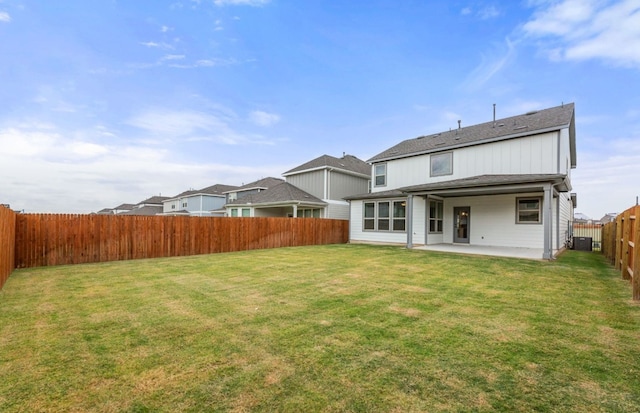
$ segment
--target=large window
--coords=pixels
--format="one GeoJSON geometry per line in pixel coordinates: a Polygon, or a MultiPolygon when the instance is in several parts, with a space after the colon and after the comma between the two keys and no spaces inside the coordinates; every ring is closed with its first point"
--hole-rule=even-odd
{"type": "Polygon", "coordinates": [[[238,209],[236,208],[232,208],[231,211],[231,217],[238,217],[238,209]]]}
{"type": "Polygon", "coordinates": [[[241,213],[243,218],[244,217],[250,217],[250,209],[248,208],[242,208],[241,213]]]}
{"type": "Polygon", "coordinates": [[[364,202],[363,221],[363,226],[364,230],[377,231],[393,231],[404,232],[406,229],[406,201],[402,200],[385,201],[364,202]]]}
{"type": "Polygon", "coordinates": [[[519,224],[536,224],[542,222],[542,198],[538,197],[533,197],[531,198],[517,198],[516,215],[516,222],[519,224]]]}
{"type": "Polygon", "coordinates": [[[374,175],[375,185],[376,187],[381,186],[386,186],[386,174],[387,176],[386,168],[386,164],[377,164],[374,168],[374,175]]]}
{"type": "Polygon", "coordinates": [[[443,201],[429,200],[429,233],[443,233],[443,201]]]}
{"type": "Polygon", "coordinates": [[[448,153],[437,154],[431,155],[430,160],[430,177],[438,176],[451,175],[453,172],[453,161],[452,152],[446,152],[448,153]]]}
{"type": "Polygon", "coordinates": [[[321,213],[321,209],[297,209],[297,217],[300,218],[320,218],[321,213]]]}

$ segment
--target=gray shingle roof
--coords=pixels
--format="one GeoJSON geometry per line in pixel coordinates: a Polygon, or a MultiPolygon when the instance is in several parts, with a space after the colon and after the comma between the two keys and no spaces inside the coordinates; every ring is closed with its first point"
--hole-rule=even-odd
{"type": "Polygon", "coordinates": [[[151,216],[160,214],[163,210],[162,206],[147,205],[142,207],[136,208],[126,212],[121,213],[120,215],[128,215],[147,216],[151,216]]]}
{"type": "Polygon", "coordinates": [[[146,199],[142,201],[135,205],[150,204],[156,204],[161,205],[165,200],[169,199],[169,197],[157,196],[153,196],[151,197],[146,199]]]}
{"type": "Polygon", "coordinates": [[[310,203],[322,205],[326,205],[326,203],[314,196],[306,192],[287,182],[282,182],[261,192],[246,195],[235,201],[229,203],[225,206],[236,205],[258,205],[265,204],[288,203],[296,202],[305,203],[310,203]]]}
{"type": "Polygon", "coordinates": [[[240,187],[220,184],[216,184],[202,189],[196,190],[190,190],[186,191],[166,200],[171,200],[184,197],[202,194],[205,195],[219,195],[223,196],[225,192],[229,192],[239,188],[240,187]]]}
{"type": "Polygon", "coordinates": [[[371,166],[367,163],[352,155],[346,155],[341,158],[337,158],[329,155],[323,155],[321,156],[283,173],[284,176],[309,170],[320,169],[326,167],[335,168],[370,176],[371,172],[371,166]]]}
{"type": "MultiPolygon", "coordinates": [[[[542,110],[529,112],[525,114],[448,131],[406,140],[382,152],[368,160],[368,162],[376,162],[400,158],[478,144],[494,141],[504,140],[569,127],[574,135],[574,104],[570,103],[560,106],[542,110]]],[[[576,159],[572,149],[572,160],[576,159]]]]}
{"type": "Polygon", "coordinates": [[[283,179],[271,177],[261,179],[231,190],[225,192],[225,193],[234,192],[240,192],[256,188],[267,189],[285,181],[283,179]]]}

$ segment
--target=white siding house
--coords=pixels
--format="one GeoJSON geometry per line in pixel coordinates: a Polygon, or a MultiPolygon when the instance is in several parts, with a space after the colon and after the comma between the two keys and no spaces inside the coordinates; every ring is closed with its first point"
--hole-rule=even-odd
{"type": "Polygon", "coordinates": [[[571,193],[571,169],[576,168],[575,127],[574,104],[565,105],[404,141],[370,158],[372,189],[370,193],[348,197],[350,201],[350,237],[351,241],[404,243],[408,246],[451,243],[543,249],[542,258],[551,258],[564,247],[568,237],[567,224],[572,218],[575,198],[571,193]]]}

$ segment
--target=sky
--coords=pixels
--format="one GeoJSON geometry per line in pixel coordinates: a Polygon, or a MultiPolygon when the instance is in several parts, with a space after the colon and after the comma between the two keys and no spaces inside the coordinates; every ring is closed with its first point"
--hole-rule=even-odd
{"type": "Polygon", "coordinates": [[[344,152],[365,160],[406,139],[442,131],[492,120],[495,103],[497,119],[572,102],[576,106],[577,168],[572,171],[572,185],[578,197],[577,211],[597,220],[606,213],[623,211],[636,203],[640,185],[640,0],[423,1],[419,0],[58,0],[0,0],[0,202],[23,212],[89,213],[127,203],[134,204],[154,195],[170,196],[215,184],[241,185],[268,176],[280,177],[283,172],[324,154],[341,157],[344,152]]]}

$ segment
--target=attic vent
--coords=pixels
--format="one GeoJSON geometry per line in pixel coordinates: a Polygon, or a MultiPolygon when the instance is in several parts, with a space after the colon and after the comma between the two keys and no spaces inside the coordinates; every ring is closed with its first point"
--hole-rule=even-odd
{"type": "Polygon", "coordinates": [[[524,125],[522,126],[518,126],[513,128],[514,130],[518,130],[528,128],[528,125],[524,125]]]}
{"type": "Polygon", "coordinates": [[[440,143],[435,143],[435,146],[440,146],[446,144],[446,142],[438,142],[440,143]]]}
{"type": "Polygon", "coordinates": [[[526,113],[525,112],[525,116],[529,116],[537,113],[539,112],[536,110],[532,110],[534,111],[530,111],[526,113]]]}
{"type": "Polygon", "coordinates": [[[421,136],[416,139],[423,139],[427,137],[428,136],[421,136]]]}
{"type": "Polygon", "coordinates": [[[396,154],[399,152],[397,150],[393,150],[388,153],[390,154],[396,154]]]}
{"type": "Polygon", "coordinates": [[[433,137],[431,138],[435,138],[440,136],[442,134],[439,133],[431,136],[433,137]]]}
{"type": "Polygon", "coordinates": [[[504,125],[504,123],[501,123],[496,126],[500,127],[503,127],[504,125]]]}

